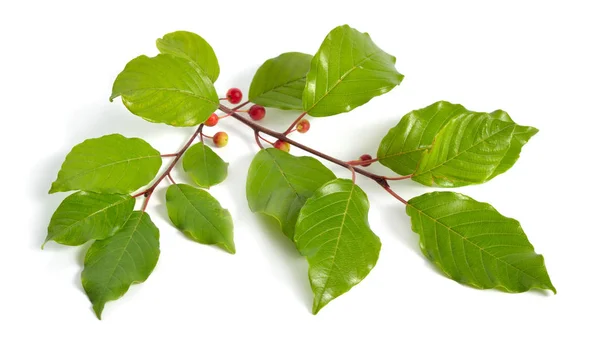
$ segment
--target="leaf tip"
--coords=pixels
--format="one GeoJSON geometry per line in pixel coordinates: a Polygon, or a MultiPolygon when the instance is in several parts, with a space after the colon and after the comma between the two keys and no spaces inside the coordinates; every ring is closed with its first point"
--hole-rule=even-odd
{"type": "Polygon", "coordinates": [[[96,316],[98,320],[101,320],[102,318],[102,314],[104,306],[104,303],[96,303],[98,304],[93,304],[93,309],[96,316]]]}

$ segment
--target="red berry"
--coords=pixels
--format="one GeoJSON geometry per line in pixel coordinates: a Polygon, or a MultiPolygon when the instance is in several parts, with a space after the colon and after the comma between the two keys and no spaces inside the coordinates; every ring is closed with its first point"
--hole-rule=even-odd
{"type": "Polygon", "coordinates": [[[223,132],[217,132],[213,137],[213,141],[216,147],[223,147],[227,145],[228,141],[228,137],[227,133],[223,132]]]}
{"type": "Polygon", "coordinates": [[[249,109],[248,113],[251,118],[256,121],[263,119],[266,113],[266,111],[264,107],[259,105],[254,105],[249,109]]]}
{"type": "Polygon", "coordinates": [[[290,150],[290,144],[286,142],[281,140],[277,140],[274,144],[274,147],[280,150],[285,152],[289,152],[290,150]]]}
{"type": "Polygon", "coordinates": [[[217,125],[219,118],[217,114],[213,113],[204,123],[205,126],[210,127],[217,125]]]}
{"type": "Polygon", "coordinates": [[[300,133],[306,133],[310,128],[310,123],[308,120],[304,119],[303,119],[299,121],[296,126],[296,130],[300,133]]]}
{"type": "Polygon", "coordinates": [[[229,102],[233,104],[237,104],[241,102],[243,95],[240,89],[236,88],[230,88],[227,92],[226,97],[229,102]]]}
{"type": "MultiPolygon", "coordinates": [[[[365,161],[369,161],[373,159],[371,155],[367,154],[362,154],[359,159],[364,162],[365,161]]],[[[362,166],[366,167],[370,165],[373,162],[366,162],[362,164],[362,166]]]]}

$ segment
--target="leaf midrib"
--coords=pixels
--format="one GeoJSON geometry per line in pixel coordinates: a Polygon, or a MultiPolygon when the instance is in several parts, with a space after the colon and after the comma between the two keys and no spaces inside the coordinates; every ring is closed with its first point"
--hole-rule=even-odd
{"type": "Polygon", "coordinates": [[[76,174],[68,178],[66,178],[61,182],[63,183],[67,182],[75,178],[86,175],[92,172],[97,171],[103,168],[127,162],[127,163],[140,160],[154,158],[160,158],[160,155],[150,155],[148,156],[144,156],[140,157],[121,160],[111,163],[104,164],[98,167],[82,172],[76,174]]]}
{"type": "Polygon", "coordinates": [[[375,51],[366,56],[366,57],[357,63],[342,75],[334,85],[323,94],[323,96],[316,101],[310,108],[304,111],[308,113],[313,109],[326,97],[351,73],[363,63],[368,60],[373,56],[377,54],[379,54],[379,52],[375,51]]]}
{"type": "MultiPolygon", "coordinates": [[[[74,226],[96,215],[101,212],[105,212],[109,209],[116,206],[120,205],[130,200],[132,198],[129,196],[115,203],[110,204],[110,205],[92,213],[82,219],[81,219],[70,225],[66,228],[61,231],[61,234],[69,230],[74,226]]],[[[51,238],[53,238],[59,235],[54,235],[53,237],[48,239],[47,241],[50,240],[54,240],[51,238]]]]}
{"type": "MultiPolygon", "coordinates": [[[[482,252],[484,252],[493,258],[511,267],[525,275],[529,277],[534,281],[538,282],[539,281],[537,277],[532,276],[529,274],[510,263],[494,255],[489,252],[484,248],[471,241],[468,237],[464,236],[459,232],[439,221],[435,218],[425,213],[409,203],[406,205],[415,209],[416,211],[432,220],[433,222],[438,223],[448,230],[450,232],[452,232],[458,236],[463,240],[468,242],[479,249],[482,252]]],[[[425,235],[425,233],[422,234],[425,235]]]]}
{"type": "Polygon", "coordinates": [[[185,199],[186,199],[193,209],[205,219],[220,235],[224,236],[224,233],[212,223],[212,221],[207,218],[194,204],[186,194],[178,185],[177,188],[185,199]]]}
{"type": "Polygon", "coordinates": [[[151,87],[143,88],[131,89],[123,91],[118,94],[111,97],[113,99],[120,95],[122,96],[127,95],[130,93],[142,92],[150,90],[153,91],[172,91],[201,100],[209,102],[217,107],[218,103],[208,98],[190,91],[180,89],[176,88],[169,88],[151,87]]]}
{"type": "MultiPolygon", "coordinates": [[[[426,170],[420,174],[418,168],[415,173],[415,176],[422,175],[433,172],[436,169],[440,167],[445,165],[459,156],[472,149],[484,142],[492,138],[498,134],[511,127],[516,126],[513,124],[509,124],[511,125],[506,126],[483,139],[467,148],[461,151],[452,157],[439,164],[432,168],[426,170]]],[[[432,142],[432,147],[429,154],[430,155],[432,154],[433,146],[435,143],[435,139],[433,144],[432,142]]]]}
{"type": "MultiPolygon", "coordinates": [[[[349,208],[352,198],[355,186],[353,183],[351,189],[348,194],[348,199],[343,215],[342,221],[340,225],[333,256],[331,258],[331,263],[330,267],[328,271],[327,278],[323,286],[322,292],[326,290],[331,276],[331,273],[335,264],[335,260],[337,256],[339,244],[342,234],[345,222],[348,212],[349,208]]],[[[322,298],[322,293],[321,294],[319,300],[319,305],[322,298]]]]}

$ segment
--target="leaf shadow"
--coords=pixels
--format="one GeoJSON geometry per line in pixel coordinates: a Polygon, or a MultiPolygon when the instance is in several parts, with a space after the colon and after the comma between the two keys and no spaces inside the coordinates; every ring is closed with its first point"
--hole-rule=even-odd
{"type": "Polygon", "coordinates": [[[235,204],[239,204],[232,215],[237,223],[255,223],[263,234],[255,239],[260,242],[259,246],[260,254],[271,259],[274,264],[270,265],[272,275],[295,296],[310,312],[312,308],[312,292],[308,278],[308,263],[298,252],[293,242],[283,234],[277,221],[273,218],[263,214],[252,213],[247,206],[245,183],[245,177],[253,155],[249,155],[239,158],[230,164],[230,174],[235,176],[235,180],[226,179],[229,183],[223,188],[235,204]]]}
{"type": "Polygon", "coordinates": [[[283,262],[284,265],[277,264],[273,266],[273,274],[283,283],[291,289],[289,289],[304,306],[308,312],[312,312],[312,302],[313,296],[308,277],[308,264],[304,258],[299,254],[294,243],[282,233],[277,221],[269,216],[261,214],[256,214],[258,224],[268,240],[276,250],[271,247],[265,249],[271,255],[276,254],[276,262],[283,262]],[[285,269],[280,268],[285,266],[285,269]]]}

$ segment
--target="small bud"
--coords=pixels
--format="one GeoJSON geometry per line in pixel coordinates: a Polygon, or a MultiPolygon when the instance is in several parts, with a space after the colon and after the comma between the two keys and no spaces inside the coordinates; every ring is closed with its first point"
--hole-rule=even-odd
{"type": "Polygon", "coordinates": [[[277,140],[274,144],[274,147],[280,150],[285,152],[289,152],[290,150],[290,144],[287,142],[281,140],[277,140]]]}
{"type": "Polygon", "coordinates": [[[228,141],[228,134],[224,132],[217,132],[213,137],[213,141],[216,147],[223,147],[227,145],[228,141]]]}
{"type": "Polygon", "coordinates": [[[204,123],[205,126],[210,127],[217,125],[219,118],[217,114],[213,113],[204,123]]]}
{"type": "Polygon", "coordinates": [[[364,161],[369,161],[373,159],[371,155],[367,154],[362,154],[359,159],[363,162],[362,165],[363,167],[367,167],[373,163],[371,162],[366,162],[364,161]]]}
{"type": "Polygon", "coordinates": [[[248,113],[251,118],[256,121],[263,119],[265,117],[266,111],[264,107],[259,105],[253,105],[248,111],[248,113]]]}
{"type": "Polygon", "coordinates": [[[236,88],[231,88],[227,91],[226,96],[226,98],[229,102],[233,104],[237,104],[241,102],[243,95],[240,89],[236,88]]]}
{"type": "Polygon", "coordinates": [[[300,133],[306,133],[310,128],[310,123],[308,120],[304,119],[303,119],[299,121],[296,126],[296,130],[300,133]]]}

